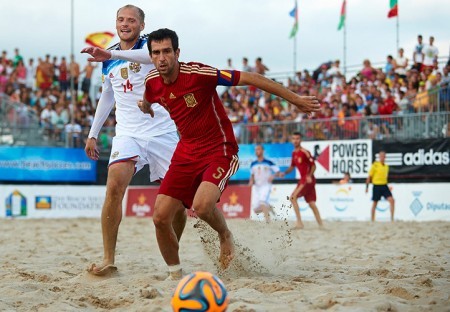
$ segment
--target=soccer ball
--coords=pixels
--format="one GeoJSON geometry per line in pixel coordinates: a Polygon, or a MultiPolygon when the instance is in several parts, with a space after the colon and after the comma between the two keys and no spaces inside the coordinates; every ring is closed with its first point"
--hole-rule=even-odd
{"type": "Polygon", "coordinates": [[[225,287],[222,281],[216,276],[208,272],[202,272],[198,271],[185,276],[179,283],[176,288],[172,297],[171,304],[174,312],[191,311],[226,311],[229,301],[225,287]]]}

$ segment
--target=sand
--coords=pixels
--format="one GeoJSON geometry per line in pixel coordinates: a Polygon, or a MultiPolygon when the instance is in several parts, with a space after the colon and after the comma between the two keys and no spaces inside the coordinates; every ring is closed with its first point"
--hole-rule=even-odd
{"type": "MultiPolygon", "coordinates": [[[[194,227],[196,220],[190,218],[181,242],[180,253],[185,271],[205,270],[217,274],[227,286],[231,302],[227,311],[450,311],[450,222],[398,222],[394,224],[383,222],[325,222],[325,230],[320,230],[314,222],[306,222],[304,230],[290,232],[289,225],[281,221],[267,225],[261,222],[246,220],[229,220],[229,226],[234,232],[237,244],[237,256],[231,268],[224,272],[217,271],[217,246],[215,236],[205,229],[194,227]]],[[[177,281],[165,281],[166,268],[158,249],[151,219],[125,218],[120,228],[116,262],[119,270],[117,274],[104,278],[90,276],[85,270],[90,263],[101,261],[102,247],[99,219],[0,219],[0,311],[171,311],[170,300],[177,281]]]]}

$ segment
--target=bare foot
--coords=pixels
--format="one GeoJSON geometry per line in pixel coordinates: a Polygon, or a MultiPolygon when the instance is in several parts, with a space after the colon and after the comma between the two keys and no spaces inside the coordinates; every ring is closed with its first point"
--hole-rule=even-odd
{"type": "Polygon", "coordinates": [[[291,229],[294,230],[299,230],[304,228],[304,224],[301,222],[299,223],[298,223],[291,229]]]}
{"type": "Polygon", "coordinates": [[[87,270],[90,274],[98,276],[103,276],[111,274],[116,272],[117,271],[117,267],[113,264],[109,264],[98,266],[95,264],[91,264],[91,265],[87,270]]]}
{"type": "Polygon", "coordinates": [[[274,210],[273,206],[269,205],[269,211],[274,217],[276,214],[274,210]]]}
{"type": "Polygon", "coordinates": [[[255,208],[254,211],[256,214],[262,213],[264,211],[259,207],[257,208],[255,208]]]}
{"type": "Polygon", "coordinates": [[[222,269],[227,269],[230,263],[233,259],[235,255],[235,249],[233,237],[232,233],[229,230],[228,233],[223,236],[225,237],[220,237],[220,254],[219,261],[222,269]]]}
{"type": "Polygon", "coordinates": [[[183,273],[182,269],[179,269],[179,270],[171,272],[169,272],[169,276],[164,280],[168,281],[179,281],[183,277],[183,273]]]}

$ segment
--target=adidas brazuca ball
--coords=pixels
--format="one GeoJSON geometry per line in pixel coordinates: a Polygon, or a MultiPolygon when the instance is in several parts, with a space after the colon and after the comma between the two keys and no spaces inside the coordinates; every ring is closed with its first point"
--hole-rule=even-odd
{"type": "Polygon", "coordinates": [[[185,276],[179,283],[174,292],[171,303],[174,312],[191,311],[212,311],[217,312],[222,311],[226,311],[229,301],[225,287],[222,281],[216,276],[208,272],[202,272],[198,271],[185,276]]]}

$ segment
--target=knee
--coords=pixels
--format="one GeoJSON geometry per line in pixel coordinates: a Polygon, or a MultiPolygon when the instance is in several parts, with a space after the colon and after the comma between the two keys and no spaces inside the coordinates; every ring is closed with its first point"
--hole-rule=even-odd
{"type": "Polygon", "coordinates": [[[162,209],[157,206],[155,206],[155,210],[153,216],[153,222],[156,228],[163,228],[170,227],[172,223],[172,221],[170,215],[170,214],[165,213],[164,209],[162,209]]]}
{"type": "Polygon", "coordinates": [[[108,180],[107,191],[107,195],[110,197],[115,197],[122,198],[124,194],[126,187],[126,185],[124,189],[123,183],[119,182],[121,181],[114,180],[110,180],[109,182],[108,180]]]}
{"type": "Polygon", "coordinates": [[[204,219],[208,217],[212,210],[208,205],[203,204],[199,203],[201,204],[196,204],[196,205],[192,207],[195,212],[200,219],[204,219]]]}

